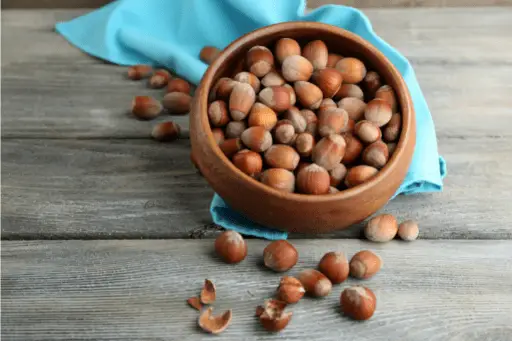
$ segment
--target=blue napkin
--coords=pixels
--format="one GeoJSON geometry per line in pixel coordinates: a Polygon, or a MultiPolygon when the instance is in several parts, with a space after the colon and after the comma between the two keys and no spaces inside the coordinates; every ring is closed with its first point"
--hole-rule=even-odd
{"type": "MultiPolygon", "coordinates": [[[[404,181],[394,195],[441,191],[443,187],[442,181],[446,174],[445,161],[438,153],[435,129],[430,112],[412,67],[405,57],[375,34],[367,17],[357,9],[336,5],[327,5],[305,14],[306,0],[137,0],[119,0],[104,7],[67,22],[56,23],[56,30],[71,43],[89,54],[116,64],[125,65],[143,64],[162,65],[174,71],[182,77],[197,85],[208,66],[197,58],[202,47],[212,45],[222,49],[242,35],[261,27],[281,22],[294,21],[316,21],[338,26],[357,34],[371,43],[387,56],[403,76],[408,86],[414,102],[417,126],[417,141],[412,163],[404,181]]],[[[269,239],[287,239],[287,233],[257,224],[232,209],[216,194],[212,201],[210,209],[214,222],[228,229],[232,229],[244,234],[269,239]]]]}

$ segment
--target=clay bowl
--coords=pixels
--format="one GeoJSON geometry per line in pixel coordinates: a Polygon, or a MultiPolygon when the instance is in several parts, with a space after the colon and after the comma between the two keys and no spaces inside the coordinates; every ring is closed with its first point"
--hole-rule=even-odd
{"type": "Polygon", "coordinates": [[[415,117],[412,100],[405,83],[398,71],[386,57],[370,44],[358,36],[347,31],[327,24],[307,22],[288,22],[265,27],[249,33],[230,44],[207,70],[195,93],[190,120],[190,136],[193,156],[200,171],[213,189],[233,208],[255,222],[284,231],[304,233],[323,233],[345,228],[362,221],[384,206],[396,191],[404,179],[411,161],[415,144],[415,117]],[[396,149],[388,163],[373,179],[359,186],[330,195],[309,195],[279,192],[261,183],[238,170],[214,142],[207,114],[209,91],[220,77],[232,77],[239,71],[246,53],[252,46],[263,45],[273,49],[272,45],[283,36],[297,39],[301,45],[310,40],[321,39],[327,44],[329,51],[359,58],[370,68],[376,70],[386,82],[395,89],[403,118],[403,127],[396,149]]]}

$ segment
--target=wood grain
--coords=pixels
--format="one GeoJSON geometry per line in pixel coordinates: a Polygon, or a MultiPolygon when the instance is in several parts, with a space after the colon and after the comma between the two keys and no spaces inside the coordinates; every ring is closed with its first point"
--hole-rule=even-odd
{"type": "Polygon", "coordinates": [[[288,274],[296,276],[301,269],[315,266],[325,252],[333,250],[344,251],[348,258],[361,249],[373,249],[383,260],[383,269],[369,281],[350,280],[333,288],[332,294],[323,299],[307,298],[288,308],[294,313],[291,323],[278,335],[268,333],[260,327],[254,315],[254,308],[273,294],[281,275],[268,271],[261,266],[261,255],[266,243],[262,241],[249,241],[249,255],[240,265],[227,266],[213,256],[212,241],[153,240],[149,241],[74,241],[2,242],[2,339],[15,341],[48,340],[206,340],[212,338],[195,327],[198,312],[187,306],[186,299],[198,294],[205,278],[211,279],[217,286],[217,300],[214,305],[215,313],[233,308],[233,320],[227,330],[219,336],[223,340],[409,340],[487,340],[512,341],[510,318],[512,314],[512,241],[417,241],[409,244],[397,241],[382,245],[343,240],[303,240],[294,242],[300,254],[299,263],[288,274]],[[377,297],[377,309],[372,319],[363,323],[353,322],[339,313],[339,294],[346,286],[361,284],[373,289],[377,297]]]}
{"type": "MultiPolygon", "coordinates": [[[[216,228],[210,229],[211,218],[208,209],[213,192],[204,180],[196,174],[189,160],[189,145],[187,140],[172,144],[159,144],[150,140],[9,140],[2,142],[2,237],[9,239],[71,238],[75,239],[120,238],[176,238],[194,236],[213,237],[217,232],[216,228]]],[[[449,173],[442,193],[397,197],[382,210],[396,215],[401,219],[412,218],[419,220],[422,238],[512,239],[510,203],[512,199],[512,163],[509,157],[512,153],[512,145],[509,138],[452,138],[441,140],[440,149],[448,161],[449,173]]],[[[331,234],[319,235],[314,238],[345,237],[353,238],[360,236],[361,224],[350,229],[331,234]]],[[[292,238],[304,238],[308,235],[293,235],[292,238]]]]}

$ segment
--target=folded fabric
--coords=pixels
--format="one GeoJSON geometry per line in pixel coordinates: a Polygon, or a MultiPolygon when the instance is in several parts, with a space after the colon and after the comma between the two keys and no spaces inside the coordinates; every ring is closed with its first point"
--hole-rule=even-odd
{"type": "MultiPolygon", "coordinates": [[[[438,153],[436,135],[432,117],[412,67],[405,57],[374,33],[368,18],[357,9],[338,5],[327,5],[306,14],[306,0],[300,0],[182,0],[119,0],[104,7],[67,22],[57,23],[56,30],[71,43],[91,55],[121,65],[147,64],[165,66],[184,78],[197,85],[208,66],[197,58],[202,47],[210,45],[223,49],[238,37],[263,26],[288,21],[312,21],[330,24],[350,31],[364,38],[386,55],[403,76],[412,96],[416,113],[417,137],[412,163],[405,179],[394,195],[442,191],[447,165],[438,153]]],[[[288,234],[274,228],[257,224],[231,209],[219,196],[215,194],[210,209],[214,222],[228,229],[232,229],[248,235],[269,239],[286,239],[288,234]]]]}

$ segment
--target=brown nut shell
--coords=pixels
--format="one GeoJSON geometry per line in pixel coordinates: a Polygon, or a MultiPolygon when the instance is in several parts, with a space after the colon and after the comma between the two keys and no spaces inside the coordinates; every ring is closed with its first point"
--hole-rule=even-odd
{"type": "Polygon", "coordinates": [[[334,284],[338,284],[344,282],[348,278],[349,274],[349,264],[347,259],[344,253],[340,252],[327,252],[321,259],[318,266],[320,272],[321,272],[334,284]]]}
{"type": "Polygon", "coordinates": [[[295,266],[298,260],[298,252],[294,246],[289,242],[285,240],[277,240],[272,242],[266,246],[263,252],[263,257],[264,265],[268,268],[273,270],[277,272],[284,272],[290,270],[294,266],[295,266]]]}
{"type": "Polygon", "coordinates": [[[288,324],[291,319],[293,313],[284,311],[287,303],[272,299],[268,299],[270,300],[266,300],[264,306],[257,310],[257,315],[259,315],[259,319],[262,327],[268,331],[273,332],[278,332],[284,329],[288,324]]]}
{"type": "Polygon", "coordinates": [[[292,144],[295,134],[296,136],[295,129],[291,121],[287,120],[281,120],[276,124],[274,132],[274,138],[277,143],[284,144],[292,144]]]}
{"type": "Polygon", "coordinates": [[[312,76],[313,82],[321,89],[324,98],[332,98],[339,90],[341,86],[343,79],[339,71],[333,68],[324,68],[315,71],[312,76]]]}
{"type": "Polygon", "coordinates": [[[283,116],[283,118],[288,120],[291,122],[294,127],[296,133],[300,133],[305,132],[307,124],[306,120],[297,107],[293,106],[285,112],[283,116]]]}
{"type": "Polygon", "coordinates": [[[337,108],[329,109],[319,112],[318,118],[317,129],[320,136],[324,137],[328,136],[332,134],[340,134],[341,132],[346,130],[349,118],[347,112],[343,109],[337,108]]]}
{"type": "Polygon", "coordinates": [[[230,121],[226,126],[226,132],[225,130],[226,138],[230,139],[231,138],[236,138],[240,137],[243,132],[247,129],[247,126],[245,121],[230,121]]]}
{"type": "Polygon", "coordinates": [[[364,250],[355,254],[350,261],[349,265],[350,269],[350,275],[355,278],[362,279],[366,279],[370,278],[376,274],[381,268],[382,262],[381,258],[372,252],[368,250],[364,250]]]}
{"type": "Polygon", "coordinates": [[[257,102],[252,107],[248,117],[248,124],[250,127],[255,126],[261,126],[270,131],[274,128],[277,123],[277,114],[269,107],[261,103],[257,102]]]}
{"type": "Polygon", "coordinates": [[[329,192],[330,182],[330,177],[328,172],[323,168],[314,163],[310,165],[303,168],[298,172],[296,184],[297,188],[300,193],[317,195],[326,194],[329,192]]]}
{"type": "Polygon", "coordinates": [[[297,137],[295,140],[295,148],[299,154],[299,155],[303,157],[307,157],[311,156],[314,147],[316,143],[314,136],[312,134],[304,132],[297,135],[297,137]]]}
{"type": "Polygon", "coordinates": [[[156,118],[162,112],[163,108],[162,104],[154,98],[150,96],[135,96],[132,102],[131,111],[134,116],[141,120],[150,120],[156,118]]]}
{"type": "Polygon", "coordinates": [[[234,80],[241,83],[245,83],[250,84],[256,94],[260,91],[261,82],[255,75],[251,73],[246,71],[242,71],[235,75],[234,80]]]}
{"type": "Polygon", "coordinates": [[[326,67],[333,68],[336,66],[337,62],[343,58],[344,57],[340,55],[335,53],[329,53],[328,56],[326,67]]]}
{"type": "Polygon", "coordinates": [[[356,84],[362,81],[366,75],[367,71],[365,66],[363,62],[356,58],[349,57],[341,59],[336,65],[335,68],[342,74],[344,83],[356,84]]]}
{"type": "Polygon", "coordinates": [[[140,64],[141,65],[134,65],[129,67],[127,71],[127,77],[132,80],[141,80],[139,79],[147,78],[151,76],[153,72],[153,70],[152,66],[140,64]]]}
{"type": "Polygon", "coordinates": [[[277,190],[290,193],[293,193],[295,189],[295,177],[293,173],[285,169],[279,168],[271,168],[264,171],[260,177],[260,181],[264,184],[277,190]]]}
{"type": "Polygon", "coordinates": [[[234,155],[232,160],[234,165],[243,172],[249,176],[254,177],[260,174],[262,170],[263,166],[263,162],[262,158],[260,154],[253,151],[247,150],[241,150],[234,155]]]}
{"type": "Polygon", "coordinates": [[[367,320],[372,317],[376,308],[376,298],[374,293],[369,289],[363,286],[353,286],[345,289],[342,293],[340,297],[340,302],[341,308],[344,314],[349,317],[355,320],[367,320]]]}
{"type": "Polygon", "coordinates": [[[247,243],[242,236],[242,235],[235,231],[231,230],[227,230],[222,233],[216,238],[214,246],[217,255],[226,263],[233,264],[241,262],[247,255],[247,243]]]}
{"type": "Polygon", "coordinates": [[[177,140],[180,136],[181,131],[181,127],[177,123],[170,121],[166,122],[163,122],[156,125],[153,129],[151,135],[155,140],[162,142],[169,142],[177,140]]]}
{"type": "Polygon", "coordinates": [[[379,140],[379,141],[374,142],[366,147],[363,152],[362,157],[363,162],[368,165],[379,169],[385,166],[388,160],[389,156],[387,145],[383,142],[379,140]]]}
{"type": "Polygon", "coordinates": [[[326,67],[328,60],[328,49],[326,45],[323,41],[319,40],[315,40],[306,44],[303,48],[302,55],[310,61],[313,66],[315,70],[322,69],[326,67]]]}
{"type": "Polygon", "coordinates": [[[312,153],[312,158],[313,162],[327,170],[331,170],[341,162],[345,153],[346,143],[343,137],[339,135],[334,134],[325,137],[320,140],[315,146],[312,153]]]}
{"type": "Polygon", "coordinates": [[[274,58],[272,53],[267,47],[263,46],[253,46],[248,52],[246,56],[246,60],[247,66],[249,71],[261,79],[263,77],[273,69],[274,65],[274,58]]]}
{"type": "Polygon", "coordinates": [[[351,188],[361,184],[369,180],[378,173],[377,169],[373,167],[364,165],[360,165],[349,169],[345,178],[344,182],[347,187],[351,188]]]}
{"type": "Polygon", "coordinates": [[[354,97],[345,97],[338,102],[338,107],[343,109],[347,111],[349,118],[357,122],[364,118],[364,114],[366,107],[366,103],[358,98],[354,97]]]}
{"type": "Polygon", "coordinates": [[[398,235],[402,240],[407,241],[411,241],[416,240],[419,234],[419,230],[418,223],[412,220],[406,220],[399,225],[398,230],[398,235]]]}
{"type": "Polygon", "coordinates": [[[289,38],[282,38],[277,41],[275,46],[274,53],[276,58],[281,65],[287,57],[295,55],[301,55],[301,47],[297,41],[293,39],[289,38]]]}
{"type": "Polygon", "coordinates": [[[281,278],[279,286],[276,293],[276,296],[278,300],[285,302],[289,304],[297,303],[305,294],[305,290],[301,282],[297,279],[293,277],[289,276],[285,276],[281,278]]]}
{"type": "Polygon", "coordinates": [[[375,94],[375,98],[377,99],[381,99],[387,102],[391,107],[392,112],[396,112],[398,109],[398,105],[395,92],[394,91],[392,87],[388,85],[384,85],[378,89],[375,94]]]}
{"type": "Polygon", "coordinates": [[[220,315],[214,316],[213,313],[213,309],[214,308],[210,307],[201,313],[198,321],[198,325],[205,331],[212,334],[219,334],[225,330],[228,327],[232,317],[232,311],[228,310],[220,315]]]}
{"type": "Polygon", "coordinates": [[[268,87],[261,90],[258,96],[258,100],[275,111],[279,113],[288,110],[292,106],[290,98],[290,90],[284,86],[276,86],[272,87],[268,87]]]}
{"type": "Polygon", "coordinates": [[[368,103],[365,109],[365,119],[374,123],[378,126],[382,127],[388,123],[391,119],[392,115],[391,106],[385,101],[381,99],[374,99],[368,103]]]}
{"type": "Polygon", "coordinates": [[[318,109],[323,99],[323,94],[320,88],[312,83],[305,81],[297,81],[294,85],[294,89],[299,102],[301,103],[301,105],[308,109],[314,110],[318,109]]]}
{"type": "Polygon", "coordinates": [[[358,160],[363,150],[363,145],[352,133],[348,133],[341,134],[345,140],[346,144],[345,153],[341,162],[346,165],[352,164],[358,160]]]}
{"type": "Polygon", "coordinates": [[[192,98],[191,96],[185,93],[179,92],[174,92],[170,93],[167,93],[164,97],[162,102],[164,107],[170,114],[177,115],[183,115],[187,114],[190,110],[192,98]]]}
{"type": "Polygon", "coordinates": [[[299,55],[291,55],[284,60],[282,64],[281,70],[283,78],[288,82],[305,81],[309,80],[313,72],[313,65],[305,58],[299,55]]]}
{"type": "Polygon", "coordinates": [[[330,185],[334,187],[336,187],[340,185],[343,181],[347,173],[347,169],[345,165],[341,163],[337,165],[334,168],[329,171],[330,179],[330,185]]]}
{"type": "Polygon", "coordinates": [[[387,142],[393,142],[397,140],[400,134],[401,124],[401,115],[398,113],[394,113],[396,114],[393,114],[390,120],[387,125],[383,128],[383,133],[382,131],[383,139],[387,142]]]}
{"type": "Polygon", "coordinates": [[[271,146],[264,154],[265,161],[268,166],[274,168],[283,168],[292,171],[296,168],[300,160],[300,156],[295,149],[287,145],[280,144],[276,144],[271,146]]]}
{"type": "Polygon", "coordinates": [[[364,100],[364,93],[362,89],[357,85],[353,84],[342,84],[340,88],[333,98],[338,99],[342,99],[348,97],[352,97],[357,98],[361,100],[364,100]]]}
{"type": "Polygon", "coordinates": [[[362,83],[365,90],[369,99],[373,99],[374,98],[377,91],[382,85],[382,81],[380,76],[377,72],[373,71],[369,71],[364,78],[362,83]]]}
{"type": "Polygon", "coordinates": [[[298,276],[299,280],[303,285],[307,295],[314,297],[323,297],[328,296],[332,289],[332,284],[330,280],[322,273],[314,269],[307,269],[300,272],[298,276]]]}
{"type": "Polygon", "coordinates": [[[244,131],[241,135],[242,142],[250,149],[256,152],[263,152],[270,148],[272,144],[272,137],[269,131],[267,131],[264,127],[258,126],[253,126],[255,127],[250,127],[244,131]]]}
{"type": "Polygon", "coordinates": [[[396,219],[393,215],[387,214],[382,214],[374,217],[370,219],[364,229],[364,233],[366,238],[371,241],[380,243],[387,242],[395,238],[398,231],[398,224],[396,219]]]}
{"type": "Polygon", "coordinates": [[[274,70],[272,71],[271,71],[261,79],[261,84],[263,87],[282,86],[284,85],[286,81],[284,79],[281,75],[281,74],[274,70]]]}
{"type": "Polygon", "coordinates": [[[191,88],[190,84],[186,81],[180,78],[175,78],[170,80],[169,79],[166,90],[167,93],[176,92],[181,92],[186,94],[190,94],[191,88]]]}
{"type": "Polygon", "coordinates": [[[355,125],[354,132],[359,139],[364,143],[369,144],[377,141],[381,139],[382,134],[380,129],[375,123],[366,120],[362,120],[355,125]]]}
{"type": "Polygon", "coordinates": [[[221,150],[226,156],[226,157],[230,158],[243,148],[242,142],[240,138],[234,138],[230,139],[227,139],[223,141],[223,142],[218,145],[221,150]]]}
{"type": "Polygon", "coordinates": [[[199,57],[204,63],[208,64],[208,65],[213,63],[220,54],[221,52],[219,49],[213,46],[206,46],[201,49],[199,57]]]}
{"type": "Polygon", "coordinates": [[[230,120],[227,105],[223,100],[217,100],[209,104],[208,111],[208,115],[210,123],[213,127],[223,127],[228,124],[230,120]]]}
{"type": "Polygon", "coordinates": [[[234,87],[231,93],[229,101],[229,106],[230,114],[233,120],[237,121],[241,121],[245,119],[252,107],[255,102],[256,97],[255,92],[253,88],[250,84],[246,83],[242,83],[238,82],[234,87]]]}

